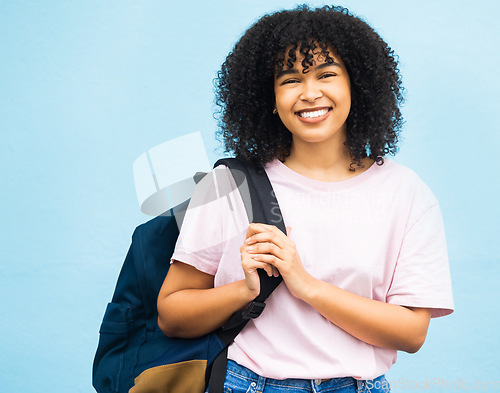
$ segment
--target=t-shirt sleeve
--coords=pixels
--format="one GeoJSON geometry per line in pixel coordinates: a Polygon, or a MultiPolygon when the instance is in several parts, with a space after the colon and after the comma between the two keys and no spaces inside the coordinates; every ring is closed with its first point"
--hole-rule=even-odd
{"type": "Polygon", "coordinates": [[[218,269],[224,247],[224,241],[231,237],[231,232],[235,230],[232,225],[234,198],[236,188],[229,169],[224,166],[219,166],[207,174],[196,186],[184,217],[177,242],[171,259],[188,264],[205,273],[215,275],[218,269]]]}
{"type": "Polygon", "coordinates": [[[404,306],[430,308],[432,309],[431,317],[438,317],[447,315],[453,312],[454,307],[444,227],[439,204],[436,202],[426,210],[421,215],[411,226],[406,233],[401,247],[391,285],[387,295],[387,302],[404,306]]]}

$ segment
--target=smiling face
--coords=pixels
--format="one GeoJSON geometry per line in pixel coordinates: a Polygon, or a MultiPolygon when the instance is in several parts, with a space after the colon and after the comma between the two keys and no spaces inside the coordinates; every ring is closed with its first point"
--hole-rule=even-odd
{"type": "Polygon", "coordinates": [[[294,66],[290,69],[284,69],[276,74],[274,86],[276,106],[280,119],[288,130],[292,133],[293,145],[300,143],[326,143],[343,144],[345,140],[346,121],[351,107],[350,80],[345,66],[339,56],[333,51],[329,49],[329,59],[334,59],[328,61],[326,56],[320,53],[313,53],[312,66],[308,67],[305,73],[302,64],[303,56],[297,50],[294,66]]]}

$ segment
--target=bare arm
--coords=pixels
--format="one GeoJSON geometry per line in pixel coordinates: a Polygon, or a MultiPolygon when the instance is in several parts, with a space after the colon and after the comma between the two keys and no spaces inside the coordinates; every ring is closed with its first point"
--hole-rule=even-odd
{"type": "Polygon", "coordinates": [[[431,313],[429,309],[405,307],[369,299],[352,293],[321,281],[313,279],[302,295],[302,299],[312,306],[330,321],[360,340],[379,347],[401,350],[411,353],[417,352],[425,341],[431,313]]]}
{"type": "Polygon", "coordinates": [[[261,266],[262,262],[274,267],[281,273],[288,288],[293,295],[311,305],[326,318],[339,327],[360,340],[379,347],[401,350],[412,353],[417,351],[425,341],[431,313],[429,309],[405,307],[386,303],[366,298],[347,291],[313,277],[304,269],[294,243],[280,231],[276,227],[262,224],[250,224],[247,239],[241,249],[252,255],[250,259],[261,266]]]}
{"type": "Polygon", "coordinates": [[[176,261],[171,266],[158,296],[158,310],[159,316],[158,323],[161,330],[168,336],[190,338],[201,336],[215,330],[226,322],[233,313],[243,308],[258,295],[257,291],[249,289],[244,280],[239,281],[215,288],[213,276],[202,272],[189,265],[176,261]]]}

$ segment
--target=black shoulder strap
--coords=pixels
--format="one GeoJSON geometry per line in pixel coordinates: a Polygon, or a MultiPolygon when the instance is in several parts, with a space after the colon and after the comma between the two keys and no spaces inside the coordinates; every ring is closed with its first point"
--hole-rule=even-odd
{"type": "MultiPolygon", "coordinates": [[[[237,185],[242,191],[242,197],[250,222],[275,225],[286,234],[286,230],[280,208],[270,181],[264,169],[246,165],[237,158],[227,158],[218,160],[214,166],[223,165],[227,166],[230,170],[237,185]],[[247,189],[249,192],[249,199],[244,197],[247,189]],[[245,180],[248,187],[245,186],[245,180]]],[[[259,296],[251,303],[247,309],[238,312],[233,315],[226,325],[225,330],[230,330],[234,327],[241,326],[241,330],[248,320],[259,316],[265,306],[264,302],[274,290],[282,282],[282,277],[269,277],[263,270],[259,270],[261,289],[259,296]]],[[[232,338],[228,337],[223,339],[226,345],[233,341],[237,333],[232,338]]]]}
{"type": "MultiPolygon", "coordinates": [[[[275,225],[286,234],[284,221],[272,186],[264,169],[246,165],[237,158],[225,158],[217,161],[214,167],[224,165],[229,168],[238,187],[241,187],[243,201],[250,221],[275,225]],[[245,194],[247,189],[249,193],[249,199],[245,194]]],[[[265,306],[265,301],[274,290],[282,282],[282,277],[269,277],[263,270],[259,269],[261,288],[259,296],[245,309],[237,312],[232,316],[222,330],[216,333],[226,346],[226,350],[217,357],[213,364],[210,380],[209,393],[222,393],[227,365],[227,346],[233,341],[249,320],[258,317],[262,312],[265,306]]]]}
{"type": "MultiPolygon", "coordinates": [[[[238,186],[243,186],[246,180],[250,194],[250,201],[246,200],[244,195],[242,196],[248,214],[249,210],[247,204],[251,202],[251,209],[252,217],[249,217],[249,221],[265,223],[275,225],[286,234],[286,231],[284,223],[274,191],[265,171],[263,168],[255,168],[254,166],[246,165],[240,160],[236,158],[227,158],[218,160],[214,166],[224,165],[229,168],[238,186]]],[[[240,187],[244,190],[246,187],[240,187]]]]}

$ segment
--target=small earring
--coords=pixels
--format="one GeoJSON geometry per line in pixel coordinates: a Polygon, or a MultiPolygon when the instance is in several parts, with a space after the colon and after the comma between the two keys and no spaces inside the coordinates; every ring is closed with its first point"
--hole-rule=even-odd
{"type": "Polygon", "coordinates": [[[277,108],[274,108],[273,113],[274,114],[276,115],[278,113],[277,108]]]}

